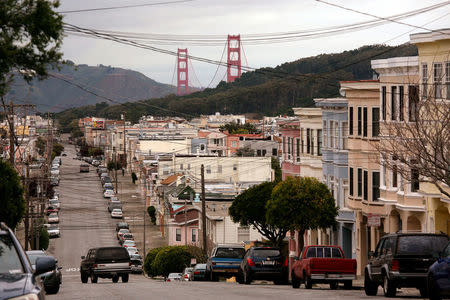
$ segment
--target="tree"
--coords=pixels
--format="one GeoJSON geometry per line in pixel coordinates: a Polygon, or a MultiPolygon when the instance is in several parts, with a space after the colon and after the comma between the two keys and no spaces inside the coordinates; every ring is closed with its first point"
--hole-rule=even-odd
{"type": "Polygon", "coordinates": [[[243,226],[252,226],[275,246],[280,246],[287,233],[287,229],[278,227],[267,221],[267,212],[266,207],[269,200],[271,199],[272,191],[276,183],[272,182],[266,182],[256,185],[246,190],[235,198],[229,209],[229,213],[233,221],[234,222],[238,222],[243,226]]]}
{"type": "Polygon", "coordinates": [[[152,268],[152,265],[155,258],[159,252],[160,251],[166,247],[160,247],[158,248],[154,248],[150,250],[147,254],[145,258],[144,265],[144,270],[147,275],[152,277],[158,275],[156,270],[152,268]]]}
{"type": "Polygon", "coordinates": [[[403,121],[383,121],[381,131],[381,140],[376,146],[383,158],[383,163],[385,167],[400,174],[403,178],[409,181],[418,189],[419,181],[432,183],[443,194],[450,198],[450,108],[449,99],[443,100],[434,98],[434,89],[419,101],[419,92],[418,88],[410,87],[408,100],[414,104],[415,109],[410,111],[408,116],[404,116],[403,121]]]}
{"type": "Polygon", "coordinates": [[[154,206],[149,206],[147,209],[148,214],[151,219],[152,224],[156,225],[156,214],[155,216],[156,210],[154,206]]]}
{"type": "Polygon", "coordinates": [[[46,140],[39,136],[36,141],[35,144],[36,149],[38,150],[38,154],[42,156],[45,154],[46,144],[46,140]]]}
{"type": "Polygon", "coordinates": [[[155,271],[159,275],[168,276],[169,273],[181,273],[185,267],[189,266],[190,264],[191,255],[184,246],[170,246],[164,248],[158,252],[152,263],[152,272],[155,271]]]}
{"type": "Polygon", "coordinates": [[[244,124],[240,124],[233,122],[221,126],[220,129],[222,131],[228,131],[228,133],[233,134],[250,134],[259,133],[259,132],[253,124],[249,123],[244,124]]]}
{"type": "Polygon", "coordinates": [[[254,150],[253,150],[248,146],[240,148],[235,152],[235,156],[244,157],[253,157],[255,155],[254,150]]]}
{"type": "Polygon", "coordinates": [[[338,213],[334,198],[326,185],[311,177],[288,177],[276,185],[273,190],[271,199],[267,202],[267,210],[266,214],[268,222],[276,226],[285,230],[297,230],[299,233],[299,249],[303,249],[303,237],[306,230],[323,229],[335,226],[336,222],[335,218],[338,213]]]}
{"type": "Polygon", "coordinates": [[[37,0],[33,1],[25,0],[2,0],[0,3],[1,21],[0,56],[0,95],[2,98],[6,93],[14,75],[21,71],[26,70],[21,74],[26,81],[30,81],[35,74],[41,79],[47,75],[47,67],[51,64],[57,63],[61,58],[62,54],[59,51],[62,41],[63,33],[62,20],[62,16],[53,10],[59,6],[59,1],[37,0]]]}
{"type": "Polygon", "coordinates": [[[14,229],[21,220],[25,212],[25,201],[23,195],[24,190],[23,189],[17,172],[13,169],[9,163],[4,161],[0,161],[0,222],[5,222],[9,227],[14,229]]]}
{"type": "Polygon", "coordinates": [[[64,150],[64,146],[61,144],[57,143],[53,145],[52,154],[53,159],[56,156],[60,156],[61,154],[64,150]]]}
{"type": "Polygon", "coordinates": [[[271,167],[273,171],[274,169],[275,178],[275,182],[277,182],[277,183],[282,180],[282,172],[278,159],[274,157],[272,157],[271,160],[271,167]]]}

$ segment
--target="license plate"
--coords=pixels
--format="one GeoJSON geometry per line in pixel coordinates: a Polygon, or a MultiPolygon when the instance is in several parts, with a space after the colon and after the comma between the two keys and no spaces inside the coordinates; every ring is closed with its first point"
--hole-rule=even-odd
{"type": "Polygon", "coordinates": [[[275,262],[273,261],[264,261],[263,264],[266,265],[274,265],[275,262]]]}
{"type": "Polygon", "coordinates": [[[342,277],[338,274],[328,274],[328,277],[331,278],[339,278],[342,277]]]}

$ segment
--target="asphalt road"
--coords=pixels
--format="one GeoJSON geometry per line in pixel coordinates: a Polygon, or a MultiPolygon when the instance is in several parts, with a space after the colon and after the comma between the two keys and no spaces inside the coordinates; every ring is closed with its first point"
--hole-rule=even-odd
{"type": "MultiPolygon", "coordinates": [[[[98,299],[105,298],[109,300],[116,299],[180,299],[184,300],[213,298],[230,300],[247,299],[373,299],[384,299],[380,288],[377,297],[366,297],[363,290],[356,288],[352,290],[331,290],[325,285],[316,287],[311,290],[307,290],[303,288],[294,290],[291,286],[278,286],[261,282],[250,285],[240,285],[236,283],[218,282],[184,282],[168,283],[161,281],[149,279],[141,275],[132,275],[128,283],[114,283],[109,279],[99,279],[97,284],[88,283],[83,285],[80,279],[79,268],[81,256],[86,254],[88,248],[114,245],[118,245],[115,235],[115,225],[118,221],[112,219],[107,211],[107,200],[102,197],[101,186],[94,168],[92,166],[89,173],[79,173],[79,166],[81,162],[73,159],[75,152],[74,146],[65,144],[67,156],[62,158],[61,179],[58,189],[61,204],[60,219],[61,237],[50,241],[49,253],[56,257],[62,267],[63,283],[58,294],[54,295],[48,295],[46,299],[98,299]]],[[[421,299],[416,289],[405,289],[398,293],[398,297],[405,297],[411,299],[421,299]]]]}

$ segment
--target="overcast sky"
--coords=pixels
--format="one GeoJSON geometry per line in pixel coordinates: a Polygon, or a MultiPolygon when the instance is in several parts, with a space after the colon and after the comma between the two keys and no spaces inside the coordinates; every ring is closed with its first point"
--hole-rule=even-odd
{"type": "MultiPolygon", "coordinates": [[[[229,34],[258,34],[301,30],[341,25],[370,20],[373,18],[310,0],[197,0],[190,2],[133,8],[64,14],[64,21],[78,26],[98,29],[131,32],[166,34],[199,34],[203,35],[218,34],[225,37],[229,34]]],[[[334,53],[357,48],[363,45],[385,43],[392,45],[397,45],[408,41],[411,27],[394,23],[368,29],[321,38],[264,45],[247,45],[243,40],[243,45],[249,66],[256,67],[276,66],[283,63],[323,53],[334,53]]],[[[62,49],[65,59],[69,59],[78,64],[96,65],[101,64],[136,70],[157,81],[171,84],[175,65],[175,57],[102,40],[69,35],[65,37],[62,49]]],[[[327,0],[336,4],[382,17],[386,17],[443,2],[444,0],[433,1],[419,0],[378,0],[374,1],[358,0],[327,0]]],[[[163,2],[167,0],[62,0],[59,11],[163,2]]],[[[417,16],[401,20],[403,22],[432,29],[450,28],[449,5],[417,16]]],[[[224,46],[197,46],[180,44],[179,46],[155,45],[160,48],[177,51],[177,47],[188,48],[189,54],[216,60],[220,60],[224,46]]],[[[217,66],[192,60],[193,66],[201,84],[207,86],[215,73],[217,66]]],[[[222,66],[219,70],[213,86],[223,77],[225,70],[222,66]]],[[[198,87],[197,82],[190,82],[198,87]]],[[[422,31],[417,29],[412,32],[422,31]]]]}

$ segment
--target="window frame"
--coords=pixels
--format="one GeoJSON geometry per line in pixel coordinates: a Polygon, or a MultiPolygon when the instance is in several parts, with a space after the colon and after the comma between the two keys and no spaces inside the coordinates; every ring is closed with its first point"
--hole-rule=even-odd
{"type": "Polygon", "coordinates": [[[362,136],[362,108],[363,107],[359,106],[357,108],[357,134],[358,136],[362,136]]]}

